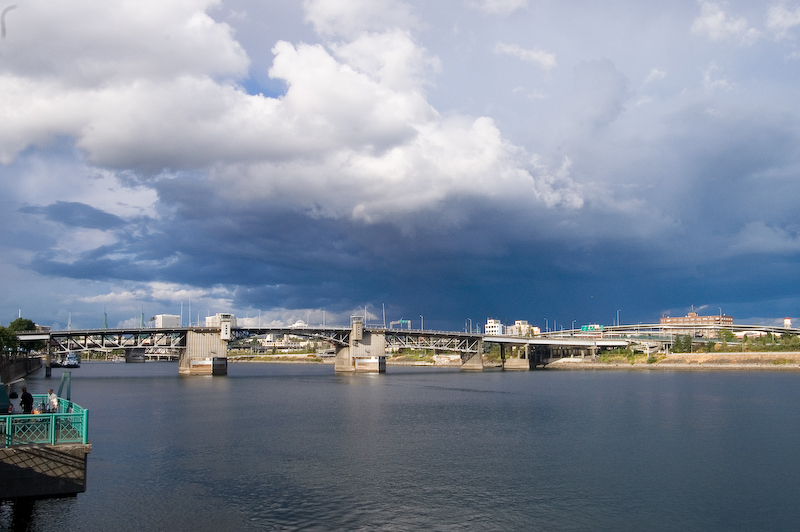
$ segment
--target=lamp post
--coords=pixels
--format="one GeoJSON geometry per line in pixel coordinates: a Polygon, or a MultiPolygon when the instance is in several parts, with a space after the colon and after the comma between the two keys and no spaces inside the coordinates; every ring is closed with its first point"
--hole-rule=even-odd
{"type": "Polygon", "coordinates": [[[545,318],[546,323],[546,327],[545,332],[549,332],[549,327],[548,323],[549,323],[547,318],[545,318]]]}
{"type": "Polygon", "coordinates": [[[423,315],[420,315],[421,321],[421,327],[420,329],[421,331],[424,330],[424,322],[423,315]]]}
{"type": "Polygon", "coordinates": [[[571,331],[572,329],[572,334],[574,337],[575,329],[575,324],[576,320],[572,320],[572,324],[571,331]]]}
{"type": "Polygon", "coordinates": [[[620,320],[619,316],[620,310],[617,310],[617,327],[621,326],[620,325],[620,320]]]}
{"type": "Polygon", "coordinates": [[[470,330],[469,331],[469,332],[471,335],[473,331],[472,326],[472,322],[471,318],[468,318],[470,330]]]}

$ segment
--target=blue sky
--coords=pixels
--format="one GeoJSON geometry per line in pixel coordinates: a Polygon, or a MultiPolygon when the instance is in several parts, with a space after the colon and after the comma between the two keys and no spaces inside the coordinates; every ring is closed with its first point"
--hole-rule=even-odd
{"type": "Polygon", "coordinates": [[[230,310],[251,324],[289,324],[297,321],[343,323],[366,306],[373,320],[423,319],[427,328],[460,329],[490,317],[561,326],[589,323],[645,323],[695,310],[732,315],[741,323],[770,323],[800,316],[800,162],[797,149],[800,132],[800,2],[678,1],[661,5],[629,1],[444,0],[435,2],[382,0],[228,1],[196,0],[20,0],[5,16],[6,36],[0,40],[0,269],[0,322],[6,324],[19,314],[54,327],[101,327],[104,309],[110,325],[130,325],[158,313],[206,314],[230,310]]]}

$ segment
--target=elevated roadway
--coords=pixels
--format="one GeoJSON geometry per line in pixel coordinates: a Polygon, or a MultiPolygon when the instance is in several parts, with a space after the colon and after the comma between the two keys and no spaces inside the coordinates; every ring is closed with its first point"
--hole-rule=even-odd
{"type": "Polygon", "coordinates": [[[531,360],[531,367],[543,365],[552,359],[577,354],[593,354],[600,349],[626,346],[628,341],[620,339],[609,339],[550,337],[527,338],[504,336],[495,336],[449,331],[412,330],[366,327],[356,319],[350,327],[218,327],[202,327],[98,329],[55,331],[21,331],[16,334],[20,341],[45,341],[48,347],[48,372],[50,365],[50,357],[76,351],[101,351],[124,350],[127,358],[157,354],[178,356],[180,373],[189,374],[223,374],[227,372],[227,342],[269,334],[277,336],[288,335],[317,339],[331,343],[334,347],[336,356],[336,371],[383,371],[387,349],[420,349],[460,353],[464,370],[481,370],[484,343],[500,344],[501,354],[505,358],[506,348],[523,347],[522,359],[531,360]]]}

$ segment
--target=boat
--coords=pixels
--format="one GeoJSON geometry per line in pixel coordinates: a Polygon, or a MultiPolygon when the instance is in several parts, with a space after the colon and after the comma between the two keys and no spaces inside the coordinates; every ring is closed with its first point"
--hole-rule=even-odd
{"type": "Polygon", "coordinates": [[[68,368],[80,368],[80,357],[75,353],[69,353],[66,358],[61,367],[68,368]]]}

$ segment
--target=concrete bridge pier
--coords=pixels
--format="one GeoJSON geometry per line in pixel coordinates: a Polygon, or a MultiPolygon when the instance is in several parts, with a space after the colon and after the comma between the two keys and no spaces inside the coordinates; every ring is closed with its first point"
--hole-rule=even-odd
{"type": "Polygon", "coordinates": [[[385,334],[364,331],[362,317],[353,317],[351,321],[351,330],[349,336],[349,342],[347,346],[336,345],[335,372],[348,373],[358,372],[377,373],[384,373],[386,369],[385,342],[385,334]]]}
{"type": "MultiPolygon", "coordinates": [[[[531,363],[531,348],[530,344],[525,344],[522,350],[518,357],[512,357],[504,360],[503,370],[529,370],[532,368],[531,363]]],[[[501,357],[502,355],[502,343],[501,345],[501,357]]],[[[519,348],[517,348],[518,352],[519,348]]]]}
{"type": "Polygon", "coordinates": [[[202,329],[186,331],[186,346],[179,358],[179,375],[227,375],[227,345],[230,338],[230,327],[227,328],[227,335],[224,327],[219,330],[210,330],[202,329]]]}
{"type": "Polygon", "coordinates": [[[462,362],[461,369],[463,371],[483,371],[483,342],[482,340],[478,342],[477,348],[477,352],[473,353],[465,352],[467,353],[461,353],[461,358],[462,362]]]}

